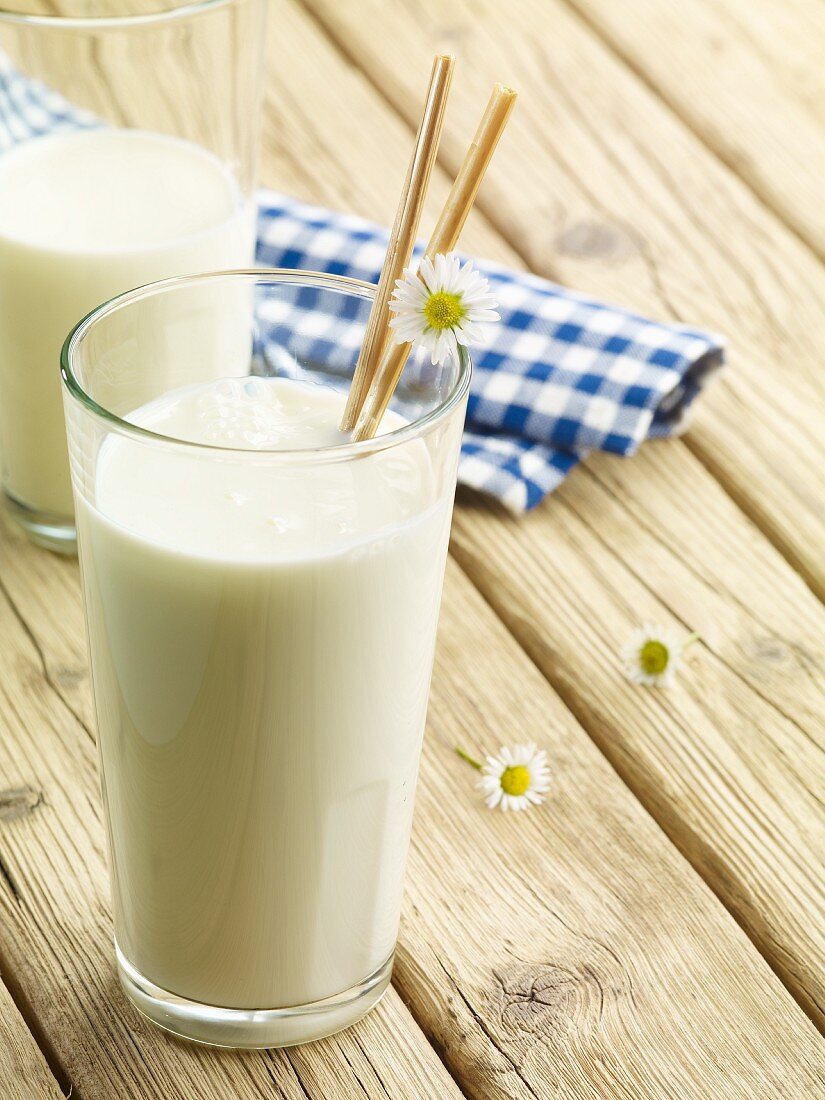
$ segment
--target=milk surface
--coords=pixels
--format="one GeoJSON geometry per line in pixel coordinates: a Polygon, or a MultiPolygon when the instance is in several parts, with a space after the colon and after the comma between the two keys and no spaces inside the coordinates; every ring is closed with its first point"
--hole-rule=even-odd
{"type": "MultiPolygon", "coordinates": [[[[78,520],[105,791],[108,805],[118,943],[130,962],[157,985],[187,998],[225,1007],[266,1008],[306,1004],[349,989],[381,965],[394,949],[452,499],[437,490],[425,443],[419,439],[360,460],[275,469],[264,455],[190,451],[187,455],[111,436],[99,452],[93,501],[78,497],[78,520]]],[[[162,434],[231,447],[308,449],[336,445],[344,396],[322,387],[284,380],[237,379],[184,388],[135,412],[129,419],[162,434]]],[[[385,431],[403,423],[388,413],[385,431]]]]}
{"type": "Polygon", "coordinates": [[[153,280],[188,273],[249,265],[253,246],[252,212],[241,203],[236,183],[215,156],[197,146],[172,137],[138,131],[103,129],[38,138],[0,156],[0,438],[7,491],[25,506],[57,516],[72,517],[72,504],[59,378],[59,352],[67,333],[87,312],[114,295],[153,280]]]}

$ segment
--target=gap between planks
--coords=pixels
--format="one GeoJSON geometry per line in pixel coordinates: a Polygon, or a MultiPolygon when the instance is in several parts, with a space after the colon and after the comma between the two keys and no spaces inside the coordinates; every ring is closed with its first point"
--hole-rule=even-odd
{"type": "MultiPolygon", "coordinates": [[[[765,954],[753,930],[714,882],[705,876],[685,843],[683,822],[677,817],[661,812],[660,806],[650,797],[649,788],[642,784],[635,783],[628,776],[622,760],[624,746],[618,745],[613,752],[609,736],[600,735],[597,721],[574,687],[566,682],[563,676],[553,677],[521,636],[514,621],[504,613],[487,588],[478,579],[472,556],[451,540],[450,553],[485,603],[561,700],[613,768],[618,778],[662,830],[674,846],[725,908],[809,1019],[825,1036],[825,1029],[821,1022],[825,1015],[825,1006],[814,1002],[817,1011],[812,1012],[810,1001],[806,1002],[793,983],[789,983],[787,978],[771,956],[765,954]]],[[[672,608],[667,609],[679,620],[679,613],[672,608]]],[[[693,843],[702,845],[699,837],[692,837],[693,843]]],[[[682,621],[683,629],[690,630],[689,624],[682,621]]],[[[486,501],[480,500],[481,507],[486,507],[486,501]]],[[[655,591],[654,598],[663,599],[655,591]]]]}
{"type": "Polygon", "coordinates": [[[768,189],[760,186],[757,180],[743,173],[735,158],[719,145],[713,142],[708,134],[703,131],[682,108],[677,98],[669,93],[667,88],[658,85],[627,49],[596,20],[581,0],[561,0],[575,18],[651,93],[704,147],[747,187],[756,200],[776,217],[784,227],[815,258],[821,262],[825,256],[794,222],[789,219],[786,212],[774,201],[768,189]]]}
{"type": "MultiPolygon", "coordinates": [[[[806,581],[809,587],[816,589],[815,579],[805,575],[805,570],[800,568],[800,564],[793,554],[788,552],[784,543],[779,539],[771,537],[771,531],[766,529],[759,514],[753,512],[751,508],[744,508],[735,491],[736,486],[727,479],[723,479],[718,476],[718,468],[714,463],[706,461],[704,452],[701,446],[698,447],[694,444],[689,448],[698,463],[705,467],[714,483],[720,490],[722,495],[735,506],[734,510],[742,512],[744,516],[748,517],[756,528],[766,537],[766,542],[775,548],[796,573],[800,577],[806,581]]],[[[404,117],[373,77],[370,65],[361,66],[357,58],[357,52],[353,53],[347,44],[340,39],[340,34],[330,30],[321,19],[315,16],[315,23],[319,25],[321,33],[353,67],[357,69],[372,89],[389,108],[392,113],[398,117],[408,130],[410,125],[405,122],[404,117]]],[[[575,712],[585,726],[594,742],[602,748],[606,745],[610,746],[603,736],[600,740],[597,733],[598,721],[594,715],[583,718],[580,707],[575,712]]],[[[495,220],[495,215],[485,210],[488,222],[492,222],[498,230],[499,235],[507,239],[510,244],[511,249],[515,249],[509,233],[495,220]]],[[[691,847],[690,838],[683,835],[680,846],[684,854],[688,855],[696,868],[697,865],[696,853],[690,854],[691,847]]],[[[503,618],[510,632],[519,642],[525,648],[524,642],[519,636],[517,625],[506,621],[506,617],[499,612],[499,618],[503,618]]],[[[558,678],[549,675],[547,671],[543,669],[544,675],[555,688],[559,690],[558,678]]],[[[658,811],[654,810],[654,816],[659,820],[668,815],[663,815],[661,806],[659,806],[658,811]]],[[[638,785],[626,779],[627,784],[636,794],[638,785]]],[[[782,233],[786,231],[777,217],[776,222],[782,233]]],[[[482,590],[479,584],[473,575],[475,588],[482,590]]],[[[650,809],[649,799],[642,799],[646,806],[650,809]]],[[[609,753],[604,753],[615,762],[615,754],[611,757],[609,753]]],[[[773,217],[772,211],[767,210],[768,217],[773,217]]],[[[738,922],[742,924],[738,914],[734,913],[738,922]]],[[[487,601],[491,603],[486,593],[482,593],[487,601]]],[[[706,878],[701,869],[701,860],[699,860],[699,870],[706,878]]],[[[538,664],[534,656],[530,654],[534,663],[538,664]]],[[[730,909],[730,898],[726,904],[730,909]]],[[[668,834],[672,835],[671,829],[667,829],[668,834]]],[[[813,1007],[817,1008],[816,1002],[813,1002],[813,1007]]],[[[663,600],[665,607],[668,600],[663,600]]],[[[753,933],[751,937],[755,943],[753,933]]],[[[714,151],[709,150],[712,156],[714,151]]],[[[720,896],[719,891],[714,891],[720,896]]],[[[674,114],[668,110],[668,114],[674,114]]],[[[657,102],[660,97],[656,96],[657,102]]],[[[459,556],[458,560],[463,561],[459,556]]],[[[734,669],[729,670],[735,673],[734,669]]],[[[791,964],[790,969],[794,969],[791,964]]],[[[806,1008],[811,1008],[809,1004],[806,1008]]],[[[518,253],[523,256],[522,252],[518,253]]],[[[706,862],[710,862],[709,858],[706,862]]]]}
{"type": "MultiPolygon", "coordinates": [[[[55,925],[49,923],[50,934],[43,939],[32,935],[32,928],[44,931],[42,896],[24,879],[19,879],[19,889],[6,889],[0,881],[0,913],[5,905],[12,913],[22,906],[21,929],[11,955],[18,967],[11,966],[7,952],[0,957],[0,973],[9,975],[8,989],[24,1021],[58,1083],[67,1091],[79,1079],[71,1096],[111,1097],[111,1077],[104,1074],[99,1046],[102,1041],[121,1054],[128,1068],[134,1071],[139,1058],[141,1071],[147,1078],[145,1095],[168,1094],[172,1076],[180,1080],[201,1058],[202,1048],[170,1040],[149,1024],[143,1025],[118,992],[116,1002],[108,996],[115,986],[108,926],[105,953],[106,983],[99,982],[99,972],[89,986],[87,973],[66,963],[54,949],[55,925]],[[56,1023],[37,1001],[38,986],[24,983],[38,980],[32,974],[47,968],[58,983],[69,983],[79,987],[66,998],[80,1023],[71,1022],[81,1040],[73,1052],[55,1029],[65,1029],[65,1022],[56,1023]],[[99,1028],[93,1019],[103,1005],[99,1028]],[[96,1038],[81,1039],[91,1028],[96,1038]]],[[[261,1082],[269,1067],[283,1079],[287,1063],[292,1067],[287,1084],[282,1080],[278,1096],[294,1098],[298,1089],[313,1100],[331,1096],[331,1080],[340,1081],[342,1090],[366,1082],[365,1094],[375,1098],[386,1093],[382,1074],[390,1070],[390,1095],[412,1097],[417,1089],[438,1089],[438,1095],[460,1096],[462,1091],[428,1038],[416,1024],[393,990],[360,1031],[310,1046],[288,1056],[278,1051],[266,1056],[248,1052],[234,1057],[216,1053],[214,1066],[206,1068],[212,1095],[245,1097],[271,1095],[261,1082]],[[237,1078],[237,1092],[227,1092],[227,1060],[252,1074],[248,1081],[237,1078]],[[403,1074],[402,1050],[417,1056],[419,1065],[410,1075],[409,1092],[397,1074],[403,1074]],[[347,1054],[347,1043],[357,1043],[359,1035],[367,1035],[369,1044],[375,1047],[372,1057],[347,1054]],[[386,1061],[393,1054],[396,1064],[386,1061]]],[[[62,774],[70,775],[70,786],[52,786],[49,799],[42,798],[39,781],[23,787],[23,776],[11,775],[14,797],[7,800],[10,810],[0,817],[0,826],[23,824],[31,815],[56,814],[65,822],[65,810],[98,781],[90,772],[97,767],[80,721],[66,708],[46,675],[39,651],[48,647],[34,644],[39,631],[52,628],[49,619],[36,616],[32,623],[6,592],[0,595],[8,627],[13,627],[42,688],[39,701],[48,711],[26,712],[15,719],[23,731],[50,725],[44,714],[52,714],[51,734],[60,741],[61,753],[71,755],[70,745],[74,742],[78,751],[77,767],[83,770],[84,783],[62,757],[62,774]]],[[[27,546],[23,536],[6,528],[0,539],[10,538],[6,560],[14,586],[25,583],[26,577],[12,567],[16,558],[28,566],[36,562],[44,580],[51,576],[52,586],[48,591],[53,606],[65,596],[63,563],[47,553],[27,546]]],[[[72,862],[85,866],[90,876],[104,858],[92,835],[103,829],[80,797],[83,810],[73,820],[83,820],[83,849],[72,862]]],[[[70,891],[75,900],[84,893],[83,914],[94,938],[99,934],[99,911],[104,891],[91,888],[87,896],[74,879],[70,891]],[[98,922],[88,917],[97,910],[98,922]]],[[[83,634],[76,564],[70,593],[73,613],[62,617],[73,625],[76,640],[83,634]]],[[[69,936],[77,921],[77,912],[66,910],[62,936],[69,936]]],[[[20,769],[41,780],[40,771],[24,753],[20,769]]],[[[98,941],[82,944],[90,959],[99,963],[98,941]]],[[[138,1095],[134,1081],[121,1095],[138,1095]]],[[[35,1100],[27,1095],[12,1095],[9,1100],[35,1100]]],[[[33,863],[38,866],[36,845],[31,846],[33,863]]],[[[49,895],[49,904],[57,908],[58,900],[49,895]]],[[[42,785],[49,783],[49,776],[42,776],[42,785]]],[[[52,773],[52,784],[62,782],[52,773]]],[[[205,1095],[199,1089],[191,1095],[205,1095]]]]}
{"type": "MultiPolygon", "coordinates": [[[[450,569],[430,732],[424,757],[396,987],[412,1004],[418,1029],[441,1058],[438,1072],[460,1072],[467,1095],[487,1100],[546,1095],[564,1079],[572,1096],[590,1096],[614,1087],[629,1097],[674,1096],[677,1080],[684,1096],[743,1096],[777,1097],[774,1086],[787,1079],[789,1099],[811,1096],[817,1071],[815,1035],[786,993],[697,876],[689,870],[573,719],[454,562],[450,569]],[[509,720],[525,731],[547,727],[557,767],[565,777],[556,790],[558,814],[519,820],[487,813],[474,796],[455,797],[457,783],[467,783],[466,768],[451,752],[457,736],[476,749],[509,720]],[[525,895],[514,895],[496,857],[483,876],[474,860],[487,843],[495,845],[524,871],[525,895]],[[591,868],[589,847],[592,837],[605,858],[591,868]],[[547,891],[532,890],[531,880],[547,882],[547,891]],[[482,640],[476,654],[467,639],[482,640]]],[[[301,1072],[305,1096],[360,1095],[356,1081],[373,1087],[366,1095],[380,1096],[386,1063],[360,1062],[358,1036],[369,1036],[369,1025],[339,1042],[353,1091],[318,1091],[319,1058],[332,1056],[329,1046],[290,1052],[301,1072]]],[[[90,940],[85,963],[68,962],[87,1022],[92,992],[102,987],[88,968],[99,951],[90,940]]],[[[44,806],[58,817],[40,839],[68,821],[57,788],[44,806]]],[[[87,1096],[111,1096],[90,1062],[87,1096]]],[[[398,1088],[398,1075],[414,1069],[413,1059],[395,1067],[395,1095],[446,1095],[398,1088]]],[[[146,1057],[151,1075],[152,1034],[127,1033],[146,1057]]],[[[71,722],[57,709],[59,745],[65,746],[71,722]]],[[[83,784],[90,782],[91,761],[81,732],[74,731],[84,749],[83,784]]],[[[67,616],[80,625],[80,606],[76,590],[67,616]]],[[[31,712],[21,734],[28,744],[37,725],[31,712]]],[[[97,1047],[119,1033],[106,1027],[107,1035],[95,1028],[97,1047]]],[[[69,929],[81,911],[86,925],[88,906],[66,914],[69,929]]],[[[177,1045],[164,1047],[164,1061],[177,1057],[177,1045]]],[[[45,767],[44,739],[34,744],[45,767]]],[[[167,1077],[162,1073],[151,1081],[158,1089],[167,1077]]]]}
{"type": "MultiPolygon", "coordinates": [[[[712,447],[707,446],[690,430],[679,438],[742,513],[800,576],[820,602],[825,602],[825,578],[814,573],[796,552],[794,546],[783,539],[779,529],[774,530],[751,499],[724,472],[722,462],[715,459],[712,447]]],[[[560,0],[575,18],[656,98],[675,120],[693,135],[710,154],[737,177],[766,211],[771,214],[810,254],[813,260],[819,262],[819,257],[812,247],[751,184],[708,143],[701,132],[694,128],[641,72],[584,16],[574,0],[560,0]]],[[[302,10],[348,65],[357,70],[386,106],[413,135],[408,121],[394,103],[369,66],[362,66],[358,55],[338,32],[333,24],[327,24],[307,0],[297,0],[302,10]]],[[[485,219],[519,259],[527,271],[531,270],[530,260],[508,228],[506,221],[497,216],[496,207],[485,202],[482,194],[477,204],[485,219]]],[[[674,321],[683,322],[680,312],[672,306],[658,278],[654,258],[647,254],[646,259],[652,278],[658,285],[663,303],[674,321]]],[[[436,162],[451,176],[448,160],[440,151],[436,162]]],[[[551,271],[553,277],[563,281],[551,271]]]]}
{"type": "MultiPolygon", "coordinates": [[[[83,1100],[81,1095],[66,1071],[40,1024],[20,985],[0,952],[0,1005],[3,1009],[0,1032],[6,1032],[4,1037],[7,1042],[6,1056],[0,1050],[0,1072],[8,1068],[17,1074],[17,1081],[0,1081],[4,1089],[3,1096],[9,1100],[46,1100],[59,1094],[78,1100],[83,1100]],[[29,1037],[31,1044],[28,1051],[18,1050],[17,1065],[9,1066],[7,1060],[14,1052],[15,1041],[19,1047],[29,1037]],[[36,1078],[29,1093],[30,1075],[36,1078]]],[[[12,889],[16,902],[21,901],[16,889],[12,889]]]]}

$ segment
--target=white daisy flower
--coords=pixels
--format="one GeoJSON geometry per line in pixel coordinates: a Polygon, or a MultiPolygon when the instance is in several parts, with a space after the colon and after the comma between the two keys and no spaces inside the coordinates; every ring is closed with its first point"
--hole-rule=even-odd
{"type": "Polygon", "coordinates": [[[484,765],[460,749],[456,750],[460,756],[483,774],[477,785],[484,795],[486,804],[491,809],[498,807],[503,811],[524,809],[542,802],[544,793],[549,789],[549,773],[546,762],[546,751],[538,751],[534,742],[512,748],[502,747],[497,756],[488,756],[484,765]]]}
{"type": "Polygon", "coordinates": [[[648,623],[632,632],[621,652],[628,678],[639,684],[666,687],[672,683],[683,658],[684,649],[699,637],[695,634],[684,637],[672,628],[659,628],[648,623]]]}
{"type": "Polygon", "coordinates": [[[389,307],[394,314],[390,322],[397,343],[415,343],[429,351],[432,364],[444,364],[457,354],[459,344],[467,346],[483,339],[483,323],[499,320],[496,299],[490,294],[488,281],[475,270],[470,259],[462,264],[457,253],[436,254],[433,261],[424,256],[417,274],[405,268],[404,278],[398,280],[389,307]]]}

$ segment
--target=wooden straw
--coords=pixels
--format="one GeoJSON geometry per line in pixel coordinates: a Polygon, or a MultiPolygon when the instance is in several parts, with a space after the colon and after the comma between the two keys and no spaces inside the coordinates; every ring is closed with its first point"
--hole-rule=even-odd
{"type": "Polygon", "coordinates": [[[420,219],[427,187],[436,156],[455,59],[448,55],[437,55],[434,60],[425,106],[397,212],[379,282],[356,367],[341,425],[342,431],[350,431],[356,422],[390,336],[388,303],[397,281],[410,261],[420,219]]]}
{"type": "MultiPolygon", "coordinates": [[[[485,173],[517,98],[517,93],[501,84],[496,84],[491,94],[488,104],[428,243],[425,253],[431,260],[436,254],[450,252],[455,248],[485,173]]],[[[400,378],[413,344],[389,344],[385,350],[352,435],[354,441],[373,438],[400,378]]]]}

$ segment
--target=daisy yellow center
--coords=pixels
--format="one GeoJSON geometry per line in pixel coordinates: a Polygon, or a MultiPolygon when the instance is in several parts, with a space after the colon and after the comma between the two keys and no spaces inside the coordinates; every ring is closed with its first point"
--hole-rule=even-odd
{"type": "Polygon", "coordinates": [[[429,296],[424,307],[424,314],[430,328],[441,330],[455,327],[465,315],[465,309],[462,303],[460,295],[443,291],[439,291],[429,296]]]}
{"type": "Polygon", "coordinates": [[[642,647],[639,654],[640,665],[645,673],[649,675],[659,674],[665,671],[669,658],[668,648],[661,642],[657,640],[648,640],[642,647]]]}
{"type": "Polygon", "coordinates": [[[523,795],[528,789],[530,785],[530,773],[524,765],[508,766],[503,772],[500,778],[500,784],[503,791],[508,795],[517,796],[523,795]]]}

